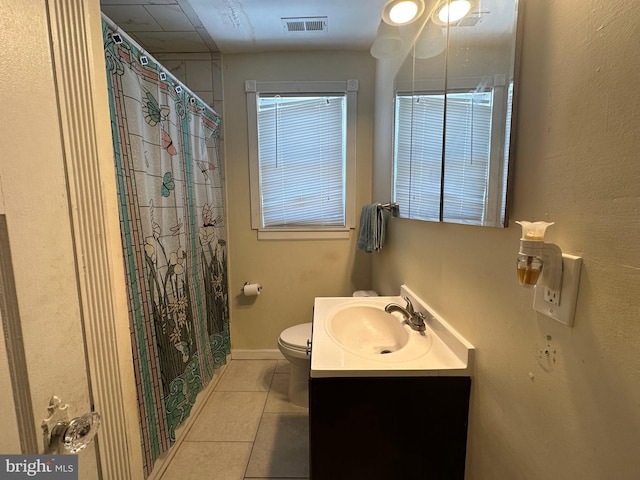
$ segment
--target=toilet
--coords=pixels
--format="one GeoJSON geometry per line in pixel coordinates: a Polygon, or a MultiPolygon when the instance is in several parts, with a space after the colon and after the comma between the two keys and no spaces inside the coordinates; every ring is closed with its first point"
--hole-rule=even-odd
{"type": "Polygon", "coordinates": [[[312,332],[312,323],[308,322],[290,327],[281,332],[278,342],[278,347],[283,356],[291,363],[288,393],[290,402],[299,406],[308,407],[308,382],[310,370],[310,346],[306,343],[311,340],[312,332]]]}
{"type": "MultiPolygon", "coordinates": [[[[308,322],[290,327],[281,332],[278,341],[278,347],[283,356],[290,362],[291,366],[288,393],[289,401],[294,404],[299,406],[308,407],[308,384],[310,371],[311,357],[310,355],[311,351],[310,341],[312,336],[312,323],[308,322]]],[[[377,296],[377,292],[370,290],[360,290],[353,293],[353,297],[362,297],[377,296]]]]}

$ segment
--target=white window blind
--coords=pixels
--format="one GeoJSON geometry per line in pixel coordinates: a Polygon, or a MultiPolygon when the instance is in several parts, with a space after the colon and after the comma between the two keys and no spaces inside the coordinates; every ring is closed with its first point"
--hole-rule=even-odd
{"type": "Polygon", "coordinates": [[[484,224],[488,184],[491,138],[492,96],[491,92],[472,93],[447,93],[446,120],[444,192],[443,209],[443,220],[461,223],[484,224]]]}
{"type": "Polygon", "coordinates": [[[485,213],[489,167],[491,132],[492,94],[488,92],[473,93],[447,93],[446,98],[446,121],[444,182],[442,181],[442,155],[445,95],[440,94],[396,95],[395,158],[394,186],[395,200],[399,204],[402,216],[416,219],[436,221],[440,219],[440,203],[441,187],[443,183],[443,220],[461,223],[477,223],[483,221],[485,213]]]}
{"type": "Polygon", "coordinates": [[[346,118],[347,114],[346,95],[313,95],[295,96],[259,95],[257,104],[258,110],[258,157],[262,228],[277,227],[317,226],[324,227],[345,226],[345,204],[346,118]]]}
{"type": "Polygon", "coordinates": [[[410,218],[435,221],[439,220],[441,183],[442,135],[444,112],[444,97],[440,95],[425,95],[421,96],[400,95],[396,96],[395,128],[395,170],[394,174],[395,186],[395,202],[399,204],[401,215],[410,218]]]}

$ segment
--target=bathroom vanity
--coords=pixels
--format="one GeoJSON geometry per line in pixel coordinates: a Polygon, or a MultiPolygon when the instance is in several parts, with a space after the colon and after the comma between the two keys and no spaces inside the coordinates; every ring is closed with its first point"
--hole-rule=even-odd
{"type": "Polygon", "coordinates": [[[310,420],[310,478],[314,480],[343,480],[364,479],[370,480],[417,479],[464,479],[467,430],[467,417],[470,388],[470,377],[340,377],[334,378],[311,378],[309,396],[310,420]]]}
{"type": "Polygon", "coordinates": [[[399,297],[343,298],[317,298],[315,303],[309,396],[310,440],[310,479],[317,480],[460,479],[464,479],[469,400],[474,348],[443,320],[432,312],[404,285],[399,297]],[[406,296],[425,314],[427,327],[425,332],[414,331],[404,322],[401,314],[383,312],[388,303],[403,304],[406,296]]]}

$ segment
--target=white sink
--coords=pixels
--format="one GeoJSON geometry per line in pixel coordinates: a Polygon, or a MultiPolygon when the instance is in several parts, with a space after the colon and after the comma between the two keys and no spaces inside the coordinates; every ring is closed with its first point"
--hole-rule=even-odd
{"type": "Polygon", "coordinates": [[[377,307],[365,305],[349,305],[337,309],[327,320],[327,333],[345,348],[358,354],[367,355],[380,355],[393,353],[405,347],[409,339],[409,334],[403,327],[401,322],[394,316],[377,307]]]}
{"type": "Polygon", "coordinates": [[[371,297],[320,297],[315,299],[312,342],[311,377],[363,376],[470,376],[473,366],[474,347],[403,285],[399,296],[371,297]],[[426,332],[413,331],[399,312],[387,313],[384,309],[390,302],[405,306],[404,297],[409,297],[415,309],[426,315],[426,332]]]}
{"type": "Polygon", "coordinates": [[[428,353],[431,348],[432,342],[431,336],[425,332],[420,333],[412,330],[407,324],[399,313],[391,314],[386,312],[382,305],[372,305],[366,301],[360,300],[356,303],[352,302],[338,306],[327,314],[325,326],[328,336],[346,350],[356,355],[380,362],[390,363],[399,362],[404,362],[415,359],[428,353]]]}

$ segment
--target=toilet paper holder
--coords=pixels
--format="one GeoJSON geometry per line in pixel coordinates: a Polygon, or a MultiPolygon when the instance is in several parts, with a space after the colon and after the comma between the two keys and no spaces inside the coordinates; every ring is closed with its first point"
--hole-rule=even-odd
{"type": "Polygon", "coordinates": [[[260,295],[262,289],[262,285],[261,284],[253,283],[249,281],[245,282],[240,292],[240,294],[245,296],[252,297],[258,295],[260,295]]]}
{"type": "Polygon", "coordinates": [[[90,412],[79,417],[68,420],[68,405],[63,403],[61,399],[54,395],[50,400],[48,408],[49,416],[43,420],[42,425],[45,454],[74,454],[84,449],[95,437],[100,426],[101,418],[97,412],[90,412]]]}

